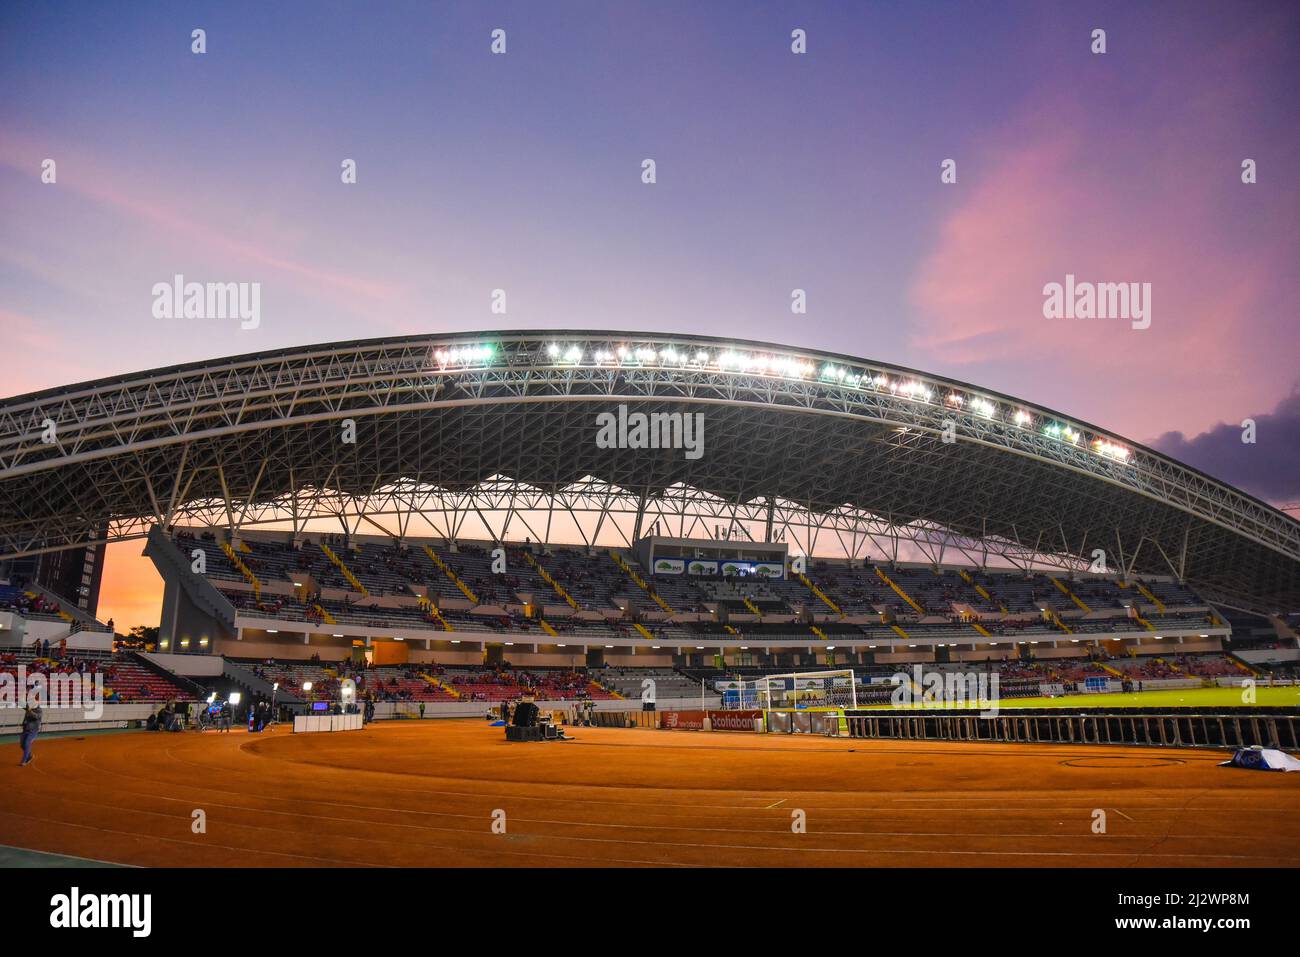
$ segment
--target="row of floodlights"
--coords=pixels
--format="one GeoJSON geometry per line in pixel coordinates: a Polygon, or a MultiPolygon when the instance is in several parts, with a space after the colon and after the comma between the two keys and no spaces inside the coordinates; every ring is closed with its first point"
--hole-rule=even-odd
{"type": "MultiPolygon", "coordinates": [[[[621,345],[612,349],[598,349],[590,355],[594,365],[627,364],[709,368],[804,380],[817,378],[821,381],[885,393],[928,404],[936,404],[936,390],[923,382],[862,371],[830,363],[820,366],[798,358],[728,350],[714,354],[704,349],[678,349],[671,346],[656,348],[648,346],[632,347],[621,345]]],[[[491,345],[481,344],[436,350],[434,355],[441,367],[482,365],[490,363],[495,353],[491,345]]],[[[991,420],[999,417],[999,406],[988,398],[948,391],[939,399],[944,405],[991,420]]],[[[545,354],[555,364],[584,365],[586,353],[580,345],[551,342],[545,346],[545,354]]],[[[1083,441],[1083,434],[1069,425],[1045,421],[1040,428],[1043,434],[1058,441],[1077,446],[1083,441]]],[[[1120,462],[1127,462],[1131,455],[1130,449],[1107,439],[1097,438],[1090,445],[1095,453],[1120,462]]],[[[1017,427],[1031,431],[1037,425],[1035,416],[1023,408],[1008,411],[1006,418],[1017,427]]]]}

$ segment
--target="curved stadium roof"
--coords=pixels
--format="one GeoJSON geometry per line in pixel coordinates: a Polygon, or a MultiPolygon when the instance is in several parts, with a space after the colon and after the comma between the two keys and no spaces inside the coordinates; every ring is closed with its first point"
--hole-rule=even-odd
{"type": "Polygon", "coordinates": [[[723,514],[787,523],[792,517],[842,534],[906,528],[929,543],[948,538],[967,555],[1044,556],[1081,568],[1102,548],[1113,572],[1179,575],[1211,599],[1273,613],[1300,608],[1300,523],[1264,503],[1156,452],[1052,410],[957,381],[850,356],[714,337],[582,331],[535,331],[401,337],[309,346],[190,364],[58,388],[0,402],[0,558],[142,535],[153,522],[233,524],[362,513],[431,488],[471,509],[482,495],[508,496],[512,507],[553,507],[596,479],[606,498],[639,512],[691,498],[723,514]],[[600,449],[594,416],[622,404],[632,411],[705,412],[704,455],[689,461],[680,450],[600,449]],[[357,425],[356,445],[340,443],[341,421],[351,418],[357,425]],[[56,424],[57,442],[42,441],[49,420],[56,424]]]}

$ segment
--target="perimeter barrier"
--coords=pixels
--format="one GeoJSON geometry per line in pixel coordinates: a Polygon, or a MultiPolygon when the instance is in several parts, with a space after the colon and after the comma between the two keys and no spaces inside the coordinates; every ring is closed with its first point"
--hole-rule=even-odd
{"type": "Polygon", "coordinates": [[[1256,746],[1293,751],[1300,749],[1300,715],[1289,709],[1245,709],[1240,713],[1160,713],[1096,711],[1062,713],[1060,709],[1025,710],[1019,709],[984,718],[975,710],[902,714],[892,711],[845,711],[848,735],[854,738],[1023,743],[1085,744],[1232,749],[1256,746]]]}

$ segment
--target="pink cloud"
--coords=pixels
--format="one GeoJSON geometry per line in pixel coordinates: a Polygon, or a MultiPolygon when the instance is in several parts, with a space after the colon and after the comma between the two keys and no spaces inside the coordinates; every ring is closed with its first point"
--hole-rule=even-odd
{"type": "Polygon", "coordinates": [[[912,343],[943,364],[965,367],[969,377],[1026,383],[1027,396],[1139,439],[1177,429],[1195,432],[1209,424],[1271,403],[1288,385],[1279,360],[1260,354],[1260,343],[1277,338],[1265,318],[1282,305],[1280,280],[1288,247],[1281,216],[1272,211],[1246,232],[1232,225],[1231,188],[1237,188],[1234,168],[1224,169],[1219,157],[1169,157],[1160,128],[1153,129],[1141,144],[1116,145],[1114,135],[1068,95],[1040,104],[1012,130],[991,131],[977,154],[958,166],[968,174],[952,187],[955,207],[940,224],[932,251],[920,261],[909,294],[917,310],[912,343]],[[1068,272],[1082,281],[1152,283],[1152,326],[1139,332],[1124,320],[1047,319],[1043,316],[1044,284],[1064,281],[1068,272]],[[1243,241],[1281,232],[1272,245],[1243,241]],[[1240,379],[1230,372],[1253,367],[1257,375],[1240,379]]]}
{"type": "Polygon", "coordinates": [[[294,244],[291,236],[271,234],[264,225],[259,225],[260,241],[236,237],[250,234],[248,211],[232,210],[227,203],[217,208],[205,208],[201,195],[174,196],[163,194],[155,184],[146,187],[131,184],[125,171],[113,169],[65,145],[39,147],[17,136],[8,135],[0,144],[0,164],[26,176],[36,176],[42,156],[56,155],[60,161],[59,188],[65,188],[113,210],[134,223],[146,225],[155,233],[154,240],[160,243],[182,243],[295,277],[303,290],[318,297],[333,299],[341,294],[355,299],[357,308],[365,311],[377,306],[390,306],[401,299],[401,292],[394,284],[349,273],[319,269],[283,252],[294,244]]]}

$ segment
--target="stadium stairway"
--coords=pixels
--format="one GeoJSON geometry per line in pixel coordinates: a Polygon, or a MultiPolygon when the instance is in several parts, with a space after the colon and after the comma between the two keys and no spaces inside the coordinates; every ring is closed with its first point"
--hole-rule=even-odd
{"type": "Polygon", "coordinates": [[[919,614],[924,615],[926,610],[887,575],[880,567],[876,566],[874,570],[879,579],[890,588],[919,614]]]}
{"type": "Polygon", "coordinates": [[[1074,630],[1066,624],[1055,609],[1048,608],[1047,612],[1049,616],[1049,622],[1066,634],[1074,635],[1074,630]]]}
{"type": "Polygon", "coordinates": [[[1135,585],[1141,594],[1157,608],[1157,613],[1162,616],[1165,612],[1165,606],[1145,585],[1140,582],[1134,582],[1135,585]]]}
{"type": "Polygon", "coordinates": [[[958,569],[958,573],[960,578],[974,589],[978,595],[991,605],[998,608],[1004,614],[1009,614],[1008,608],[1004,603],[996,602],[984,586],[975,581],[968,571],[964,569],[958,569]]]}
{"type": "Polygon", "coordinates": [[[636,573],[629,563],[616,552],[611,550],[608,555],[623,571],[641,591],[645,593],[668,614],[674,614],[673,610],[662,597],[658,595],[656,591],[651,590],[642,577],[636,573]]]}
{"type": "Polygon", "coordinates": [[[1228,652],[1225,656],[1228,661],[1240,670],[1252,677],[1259,678],[1262,673],[1257,669],[1236,655],[1228,652]]]}
{"type": "Polygon", "coordinates": [[[303,698],[297,693],[297,689],[284,685],[277,691],[271,682],[265,680],[244,667],[223,658],[223,678],[239,686],[251,695],[269,700],[274,694],[279,702],[303,704],[303,698]]]}
{"type": "Polygon", "coordinates": [[[188,557],[159,525],[153,525],[148,533],[143,554],[155,562],[170,567],[172,580],[176,581],[189,600],[199,609],[211,615],[233,632],[235,628],[235,607],[206,576],[193,574],[188,557]]]}
{"type": "Polygon", "coordinates": [[[320,549],[338,569],[351,586],[359,593],[368,598],[370,593],[363,583],[359,580],[347,566],[341,557],[336,554],[323,540],[318,544],[320,549]]]}
{"type": "Polygon", "coordinates": [[[447,694],[454,700],[459,700],[462,696],[452,686],[425,672],[419,672],[420,677],[431,685],[447,694]]]}
{"type": "Polygon", "coordinates": [[[551,587],[553,591],[575,611],[582,610],[577,602],[550,574],[526,548],[522,553],[526,561],[541,578],[551,587]]]}
{"type": "Polygon", "coordinates": [[[228,542],[223,542],[219,545],[229,561],[244,577],[251,584],[256,602],[261,603],[261,582],[257,575],[246,565],[228,542]]]}
{"type": "Polygon", "coordinates": [[[1086,604],[1065,584],[1060,580],[1052,576],[1048,576],[1049,581],[1059,590],[1074,602],[1085,614],[1091,611],[1090,607],[1086,604]]]}
{"type": "Polygon", "coordinates": [[[444,631],[451,632],[455,630],[451,624],[441,613],[440,609],[429,598],[420,598],[418,606],[432,617],[434,621],[440,625],[444,631]]]}
{"type": "Polygon", "coordinates": [[[839,617],[844,618],[845,616],[841,609],[827,596],[823,590],[810,580],[807,576],[802,573],[796,572],[795,574],[798,580],[804,584],[816,598],[817,598],[839,617]]]}
{"type": "Polygon", "coordinates": [[[425,543],[423,550],[432,562],[458,589],[473,605],[477,606],[480,602],[478,597],[459,577],[456,573],[429,545],[425,543]]]}

